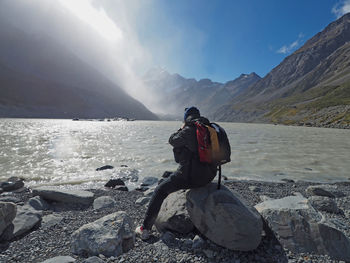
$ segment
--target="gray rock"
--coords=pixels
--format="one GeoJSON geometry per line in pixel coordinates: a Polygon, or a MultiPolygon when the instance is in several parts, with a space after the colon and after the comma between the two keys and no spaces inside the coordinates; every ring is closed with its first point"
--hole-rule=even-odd
{"type": "Polygon", "coordinates": [[[125,186],[118,186],[120,187],[116,187],[115,189],[121,191],[127,191],[125,192],[129,191],[127,187],[125,186]]]}
{"type": "Polygon", "coordinates": [[[78,190],[74,190],[56,189],[58,188],[47,186],[43,186],[45,187],[40,187],[33,189],[33,193],[34,195],[38,195],[47,200],[55,201],[60,202],[72,204],[79,204],[88,205],[92,204],[94,198],[94,194],[90,192],[86,191],[78,190]]]}
{"type": "Polygon", "coordinates": [[[259,197],[262,202],[265,201],[269,200],[273,200],[274,199],[270,197],[265,195],[260,195],[259,197]]]}
{"type": "Polygon", "coordinates": [[[194,226],[189,216],[188,212],[186,208],[186,190],[181,190],[171,194],[164,200],[157,218],[155,222],[155,226],[159,232],[173,231],[185,234],[190,232],[193,230],[194,226]]]}
{"type": "Polygon", "coordinates": [[[72,263],[76,261],[75,259],[69,256],[59,256],[49,259],[46,260],[40,263],[72,263]]]}
{"type": "Polygon", "coordinates": [[[141,186],[134,189],[139,192],[144,192],[150,189],[150,188],[145,186],[141,186]]]}
{"type": "Polygon", "coordinates": [[[170,171],[165,171],[162,176],[162,178],[167,178],[171,176],[174,172],[170,171]]]}
{"type": "Polygon", "coordinates": [[[350,261],[350,239],[332,225],[330,225],[327,223],[318,223],[318,231],[320,236],[322,240],[323,247],[317,249],[322,254],[328,255],[333,258],[337,260],[343,260],[347,262],[350,261]]]}
{"type": "Polygon", "coordinates": [[[108,196],[102,196],[100,197],[99,197],[94,200],[93,207],[95,210],[105,208],[114,207],[116,203],[116,202],[112,197],[108,196]]]}
{"type": "Polygon", "coordinates": [[[41,223],[41,227],[45,229],[45,228],[49,228],[53,226],[58,225],[62,222],[63,218],[64,217],[55,214],[52,214],[44,216],[43,215],[41,223]]]}
{"type": "Polygon", "coordinates": [[[125,186],[125,184],[123,180],[119,178],[115,179],[110,179],[105,185],[105,187],[115,188],[113,187],[117,186],[125,186]]]}
{"type": "Polygon", "coordinates": [[[332,198],[337,197],[343,197],[344,195],[344,193],[338,190],[337,186],[335,185],[329,185],[323,184],[325,185],[315,185],[307,187],[307,189],[305,190],[308,195],[313,196],[324,196],[332,198]]]}
{"type": "Polygon", "coordinates": [[[301,197],[305,197],[301,194],[303,193],[297,192],[292,192],[292,195],[301,197]]]}
{"type": "Polygon", "coordinates": [[[42,212],[34,209],[30,206],[29,205],[26,205],[22,206],[17,206],[17,212],[16,216],[12,222],[13,226],[10,231],[6,233],[6,237],[4,238],[7,240],[12,240],[12,239],[27,233],[28,232],[33,228],[39,224],[42,218],[42,212]]]}
{"type": "Polygon", "coordinates": [[[187,247],[193,247],[193,243],[194,245],[193,240],[189,239],[185,239],[183,242],[183,244],[187,247]]]}
{"type": "Polygon", "coordinates": [[[5,229],[9,226],[14,219],[16,215],[17,211],[17,207],[16,204],[9,202],[0,202],[0,235],[2,234],[5,229]]]}
{"type": "Polygon", "coordinates": [[[299,196],[289,196],[284,198],[266,201],[255,206],[267,222],[270,227],[276,235],[281,244],[286,248],[295,253],[312,253],[328,255],[337,260],[350,260],[350,240],[340,231],[332,226],[330,222],[325,221],[321,214],[316,211],[309,203],[307,199],[299,196]]]}
{"type": "Polygon", "coordinates": [[[126,213],[122,211],[120,211],[101,218],[93,222],[83,226],[73,233],[72,238],[72,252],[75,254],[93,256],[101,254],[107,257],[114,256],[118,256],[134,247],[135,240],[134,227],[132,221],[126,213]]]}
{"type": "Polygon", "coordinates": [[[150,201],[150,197],[142,197],[136,200],[135,204],[140,205],[141,205],[141,206],[146,204],[150,201]]]}
{"type": "Polygon", "coordinates": [[[187,194],[187,208],[191,219],[196,228],[205,236],[215,243],[232,250],[236,250],[247,251],[255,249],[260,243],[263,223],[261,217],[255,209],[244,204],[243,199],[236,193],[232,192],[223,185],[220,190],[217,190],[217,183],[211,183],[204,187],[189,190],[187,194]]]}
{"type": "Polygon", "coordinates": [[[167,179],[161,178],[158,180],[158,184],[157,182],[158,185],[165,181],[167,179]]]}
{"type": "Polygon", "coordinates": [[[169,244],[173,242],[175,238],[175,236],[170,232],[168,231],[162,234],[160,239],[166,244],[169,244]]]}
{"type": "Polygon", "coordinates": [[[325,189],[324,189],[322,185],[317,185],[313,186],[309,186],[305,191],[308,195],[313,196],[324,196],[334,198],[335,196],[331,193],[325,189]]]}
{"type": "Polygon", "coordinates": [[[40,196],[36,196],[32,198],[31,197],[28,201],[28,204],[36,210],[45,210],[45,211],[49,209],[50,208],[48,203],[42,198],[40,196]]]}
{"type": "Polygon", "coordinates": [[[284,178],[280,180],[287,183],[295,183],[295,181],[291,179],[284,178]]]}
{"type": "Polygon", "coordinates": [[[136,169],[125,167],[124,168],[120,168],[117,172],[117,173],[113,175],[114,177],[122,179],[124,182],[127,181],[133,182],[137,182],[139,179],[138,175],[139,171],[136,169]]]}
{"type": "MultiPolygon", "coordinates": [[[[158,241],[152,244],[152,246],[155,250],[158,255],[162,253],[162,252],[165,253],[162,251],[167,251],[169,249],[168,245],[161,240],[158,241]]],[[[154,259],[148,262],[158,262],[158,259],[152,258],[154,259]]],[[[164,262],[163,260],[159,262],[164,262]]]]}
{"type": "Polygon", "coordinates": [[[207,258],[212,259],[214,258],[214,252],[212,250],[208,249],[204,249],[203,252],[206,256],[207,258]]]}
{"type": "Polygon", "coordinates": [[[154,177],[146,177],[144,178],[143,179],[141,185],[142,186],[150,186],[157,183],[158,182],[158,178],[154,177]]]}
{"type": "Polygon", "coordinates": [[[255,186],[249,186],[249,190],[253,192],[259,192],[261,189],[259,187],[255,186]]]}
{"type": "Polygon", "coordinates": [[[101,167],[100,167],[95,170],[97,171],[101,171],[109,169],[113,169],[114,167],[110,165],[106,165],[101,167]]]}
{"type": "Polygon", "coordinates": [[[193,240],[193,243],[192,248],[195,249],[200,249],[204,247],[205,247],[206,243],[206,241],[202,239],[199,235],[196,235],[193,240]]]}
{"type": "Polygon", "coordinates": [[[0,188],[4,189],[2,190],[7,192],[9,191],[13,191],[21,188],[24,187],[23,179],[21,178],[15,177],[11,177],[5,182],[1,182],[0,184],[0,188]]]}
{"type": "Polygon", "coordinates": [[[143,193],[145,195],[143,196],[150,197],[153,195],[155,188],[154,186],[153,188],[151,188],[147,190],[143,193]]]}
{"type": "Polygon", "coordinates": [[[331,222],[331,224],[333,224],[336,228],[344,230],[348,230],[349,228],[349,226],[336,218],[331,218],[330,217],[329,222],[331,222]]]}
{"type": "Polygon", "coordinates": [[[30,192],[30,189],[26,187],[22,187],[20,188],[19,188],[10,192],[14,193],[21,193],[30,192]]]}
{"type": "Polygon", "coordinates": [[[19,198],[11,196],[3,196],[5,197],[0,197],[0,202],[7,202],[16,203],[16,204],[21,202],[21,200],[19,198]]]}
{"type": "Polygon", "coordinates": [[[82,262],[83,263],[104,263],[105,261],[100,258],[96,256],[92,256],[94,257],[90,257],[82,262]]]}
{"type": "Polygon", "coordinates": [[[312,196],[308,198],[308,199],[310,203],[315,209],[319,211],[323,211],[333,213],[339,213],[339,210],[336,203],[332,198],[321,196],[312,196]]]}

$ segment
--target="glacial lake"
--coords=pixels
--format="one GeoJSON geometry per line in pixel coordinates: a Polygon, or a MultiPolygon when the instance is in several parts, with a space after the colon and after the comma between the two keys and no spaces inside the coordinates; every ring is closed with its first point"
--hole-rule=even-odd
{"type": "MultiPolygon", "coordinates": [[[[181,122],[153,121],[84,121],[37,119],[0,119],[0,182],[12,176],[24,177],[28,186],[55,185],[66,187],[89,188],[101,187],[112,177],[119,177],[131,175],[136,175],[141,179],[147,176],[161,177],[165,170],[175,170],[177,166],[173,159],[172,149],[168,142],[169,135],[180,127],[181,122]],[[114,169],[101,171],[95,169],[104,165],[113,165],[114,169]]],[[[226,130],[230,140],[232,153],[231,162],[223,166],[223,174],[229,178],[262,180],[267,181],[278,181],[284,178],[299,180],[330,182],[349,180],[350,176],[350,130],[286,126],[260,124],[220,123],[226,130]]]]}

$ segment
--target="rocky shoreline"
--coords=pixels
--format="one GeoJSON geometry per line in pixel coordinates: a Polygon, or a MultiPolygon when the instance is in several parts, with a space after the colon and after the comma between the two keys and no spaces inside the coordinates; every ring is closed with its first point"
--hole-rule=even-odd
{"type": "Polygon", "coordinates": [[[350,105],[338,105],[336,106],[326,107],[319,110],[311,109],[303,109],[297,110],[296,106],[291,107],[284,114],[272,120],[274,123],[281,124],[296,126],[316,127],[321,128],[350,129],[350,125],[348,117],[350,112],[350,105]]]}
{"type": "MultiPolygon", "coordinates": [[[[173,232],[166,232],[162,234],[153,229],[151,239],[146,242],[136,238],[134,247],[121,255],[113,257],[100,256],[88,259],[72,253],[72,234],[79,228],[100,218],[118,211],[124,211],[133,221],[135,226],[142,222],[147,206],[139,199],[146,196],[143,191],[123,191],[107,188],[102,189],[90,189],[94,199],[104,196],[110,196],[114,201],[112,206],[107,206],[101,209],[94,209],[93,205],[81,204],[73,204],[69,205],[58,202],[52,202],[49,209],[42,211],[42,220],[30,231],[19,236],[9,242],[2,242],[0,249],[0,262],[41,262],[59,256],[67,256],[53,262],[104,262],[108,263],[117,262],[231,262],[239,263],[244,262],[343,262],[333,259],[328,255],[318,255],[310,253],[299,253],[293,252],[283,246],[278,240],[275,235],[265,232],[259,245],[256,249],[246,252],[230,250],[217,245],[203,236],[196,229],[188,234],[180,234],[173,232]]],[[[274,182],[227,180],[223,182],[226,187],[239,193],[248,205],[254,206],[266,200],[283,198],[289,196],[302,196],[309,198],[310,202],[315,201],[309,188],[317,183],[287,180],[279,183],[274,182]]],[[[321,211],[322,215],[331,222],[350,239],[350,182],[339,182],[331,185],[340,195],[335,195],[332,199],[335,203],[337,211],[321,211]]],[[[0,201],[11,201],[20,206],[26,204],[33,196],[33,190],[25,188],[15,191],[1,193],[0,201]]]]}

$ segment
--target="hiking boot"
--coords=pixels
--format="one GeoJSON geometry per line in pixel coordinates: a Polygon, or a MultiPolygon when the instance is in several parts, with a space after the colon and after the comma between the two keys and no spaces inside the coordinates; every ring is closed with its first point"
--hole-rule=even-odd
{"type": "Polygon", "coordinates": [[[150,238],[150,231],[146,229],[143,228],[143,226],[140,226],[135,229],[135,234],[141,238],[142,240],[146,240],[150,238]]]}

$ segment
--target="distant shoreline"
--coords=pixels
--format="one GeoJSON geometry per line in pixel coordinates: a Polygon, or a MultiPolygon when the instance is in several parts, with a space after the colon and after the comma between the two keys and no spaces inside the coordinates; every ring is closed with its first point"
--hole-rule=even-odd
{"type": "MultiPolygon", "coordinates": [[[[350,125],[341,125],[341,124],[337,126],[333,125],[313,125],[309,123],[287,124],[282,123],[264,122],[238,122],[222,121],[218,121],[216,122],[227,123],[234,123],[241,124],[239,123],[250,124],[264,124],[280,126],[297,127],[321,128],[339,129],[346,130],[350,130],[350,125]]],[[[30,119],[37,120],[74,120],[74,118],[55,118],[49,117],[51,118],[37,117],[0,117],[0,120],[5,119],[19,119],[32,120],[30,119]]],[[[110,118],[105,117],[107,118],[79,118],[75,121],[95,121],[98,122],[104,120],[111,120],[115,118],[116,117],[110,118]]],[[[176,121],[180,122],[180,120],[166,119],[153,120],[141,119],[131,119],[134,121],[160,121],[158,122],[167,121],[172,121],[176,122],[176,121]]]]}

